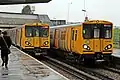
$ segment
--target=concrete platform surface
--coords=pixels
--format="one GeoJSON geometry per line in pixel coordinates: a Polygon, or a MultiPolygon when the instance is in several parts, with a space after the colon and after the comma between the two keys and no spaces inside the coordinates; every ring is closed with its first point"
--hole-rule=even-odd
{"type": "MultiPolygon", "coordinates": [[[[0,67],[0,80],[68,80],[68,79],[55,71],[41,62],[35,59],[21,51],[16,48],[12,46],[11,48],[11,52],[13,52],[9,55],[9,59],[8,70],[1,66],[0,67]]],[[[2,65],[2,61],[0,59],[0,61],[2,65]]]]}

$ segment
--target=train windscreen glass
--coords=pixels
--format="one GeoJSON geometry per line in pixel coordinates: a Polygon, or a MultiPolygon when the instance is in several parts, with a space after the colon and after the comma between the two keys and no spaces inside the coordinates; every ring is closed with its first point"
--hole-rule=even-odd
{"type": "Polygon", "coordinates": [[[33,35],[33,27],[27,26],[25,26],[25,36],[28,37],[32,37],[33,35]]]}
{"type": "Polygon", "coordinates": [[[40,37],[48,37],[49,29],[45,27],[40,27],[40,31],[39,29],[40,33],[40,37]]]}
{"type": "Polygon", "coordinates": [[[34,35],[35,37],[39,37],[40,35],[39,31],[39,27],[34,27],[34,35]]]}
{"type": "Polygon", "coordinates": [[[85,39],[89,39],[92,38],[92,30],[91,25],[87,24],[84,24],[83,27],[83,36],[85,39]]]}
{"type": "Polygon", "coordinates": [[[112,25],[104,25],[104,38],[112,38],[112,25]]]}
{"type": "Polygon", "coordinates": [[[94,38],[112,38],[112,25],[96,24],[84,24],[83,27],[83,38],[87,39],[94,38]]]}

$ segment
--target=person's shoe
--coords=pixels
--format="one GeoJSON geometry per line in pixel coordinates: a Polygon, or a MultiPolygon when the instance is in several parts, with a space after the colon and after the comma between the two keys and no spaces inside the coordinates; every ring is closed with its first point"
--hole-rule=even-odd
{"type": "Polygon", "coordinates": [[[2,66],[4,66],[4,63],[2,63],[2,66]]]}
{"type": "Polygon", "coordinates": [[[8,71],[8,67],[6,66],[5,67],[8,71]]]}

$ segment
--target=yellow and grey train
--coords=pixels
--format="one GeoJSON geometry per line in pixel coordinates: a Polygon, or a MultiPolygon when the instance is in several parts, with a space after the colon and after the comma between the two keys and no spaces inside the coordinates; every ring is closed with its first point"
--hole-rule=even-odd
{"type": "MultiPolygon", "coordinates": [[[[50,34],[51,48],[57,50],[64,51],[64,55],[66,58],[72,55],[73,58],[74,56],[74,60],[79,61],[87,61],[91,60],[96,61],[105,61],[105,60],[109,61],[111,57],[111,55],[113,51],[113,26],[112,22],[107,21],[103,20],[90,20],[82,23],[76,24],[62,25],[58,26],[54,26],[50,27],[50,34]]],[[[61,52],[60,54],[62,54],[61,52]]]]}
{"type": "Polygon", "coordinates": [[[25,51],[31,52],[31,51],[35,53],[36,55],[40,55],[42,52],[42,55],[45,51],[46,53],[46,50],[50,48],[50,37],[49,32],[50,34],[49,30],[50,32],[49,27],[49,25],[44,23],[32,23],[30,24],[25,24],[20,27],[19,27],[12,29],[7,30],[8,33],[11,38],[14,45],[19,47],[21,49],[25,51]]]}

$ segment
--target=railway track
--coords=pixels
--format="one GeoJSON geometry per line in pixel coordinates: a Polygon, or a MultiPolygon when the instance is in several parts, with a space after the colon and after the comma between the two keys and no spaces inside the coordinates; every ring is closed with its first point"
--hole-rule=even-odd
{"type": "Polygon", "coordinates": [[[65,63],[59,61],[51,58],[47,56],[44,57],[47,59],[47,63],[48,62],[59,69],[60,69],[68,73],[76,78],[76,79],[81,80],[89,80],[87,79],[92,80],[102,80],[100,78],[93,76],[80,70],[78,70],[78,69],[71,66],[65,63]]]}
{"type": "Polygon", "coordinates": [[[70,80],[73,80],[75,78],[75,80],[77,79],[78,80],[120,80],[118,78],[116,79],[112,77],[106,73],[108,69],[109,72],[113,72],[110,74],[115,75],[112,73],[115,73],[120,74],[120,70],[119,72],[116,68],[105,67],[100,69],[99,67],[99,69],[89,68],[79,65],[75,66],[77,65],[67,63],[61,60],[57,60],[47,56],[45,56],[45,58],[42,62],[46,63],[44,64],[49,64],[53,67],[57,67],[55,68],[61,70],[60,72],[58,71],[60,73],[62,71],[64,72],[61,74],[69,74],[69,76],[75,77],[72,79],[71,79],[68,77],[70,80]],[[103,74],[104,70],[105,72],[105,74],[103,74]],[[102,70],[103,72],[101,72],[102,70]]]}
{"type": "Polygon", "coordinates": [[[85,67],[81,65],[77,65],[77,66],[73,64],[73,66],[80,70],[81,70],[93,76],[95,76],[101,79],[102,80],[115,80],[111,78],[110,77],[110,76],[102,74],[101,70],[104,70],[100,68],[91,68],[85,67]]]}
{"type": "Polygon", "coordinates": [[[106,66],[102,68],[104,69],[115,73],[120,74],[120,69],[115,68],[111,67],[109,67],[106,66]]]}
{"type": "MultiPolygon", "coordinates": [[[[64,72],[65,71],[69,73],[72,75],[76,76],[79,80],[80,79],[82,75],[82,79],[83,78],[91,80],[115,80],[109,76],[102,74],[100,73],[102,72],[98,72],[93,69],[84,67],[82,66],[78,66],[80,67],[76,66],[78,67],[71,65],[71,66],[63,62],[59,61],[55,59],[53,59],[47,56],[46,59],[47,57],[48,61],[52,61],[52,66],[54,63],[54,66],[58,65],[58,69],[60,65],[64,70],[65,68],[64,72]],[[66,70],[67,70],[68,71],[66,71],[66,70]],[[80,77],[80,78],[79,79],[79,77],[80,77]]],[[[61,69],[61,68],[60,67],[60,69],[61,69]]]]}

